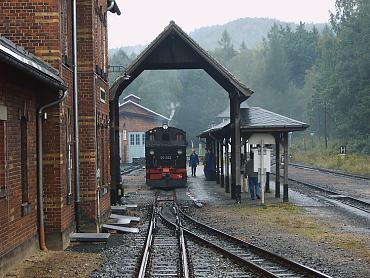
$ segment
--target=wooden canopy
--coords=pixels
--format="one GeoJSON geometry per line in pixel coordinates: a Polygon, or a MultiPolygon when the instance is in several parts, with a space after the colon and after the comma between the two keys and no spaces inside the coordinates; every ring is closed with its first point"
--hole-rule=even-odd
{"type": "Polygon", "coordinates": [[[249,97],[254,92],[242,83],[223,66],[218,62],[205,50],[181,29],[175,22],[171,21],[161,34],[150,44],[146,48],[126,69],[122,76],[119,77],[115,80],[110,89],[110,100],[117,99],[124,89],[145,70],[192,69],[203,69],[219,84],[230,94],[236,94],[243,100],[249,97]]]}

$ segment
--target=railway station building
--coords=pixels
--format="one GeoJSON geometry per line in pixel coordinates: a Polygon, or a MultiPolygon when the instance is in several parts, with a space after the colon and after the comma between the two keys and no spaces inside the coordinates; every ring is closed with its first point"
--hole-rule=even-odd
{"type": "MultiPolygon", "coordinates": [[[[288,163],[282,163],[282,161],[286,162],[289,160],[288,151],[288,132],[302,131],[308,128],[308,124],[287,117],[259,107],[250,107],[246,104],[241,104],[240,113],[240,124],[241,144],[240,152],[244,155],[240,165],[244,164],[249,156],[248,151],[251,151],[251,145],[259,146],[259,151],[261,151],[261,146],[271,151],[274,146],[275,156],[275,198],[281,198],[281,193],[280,187],[281,181],[281,166],[283,166],[283,201],[288,202],[288,163]]],[[[216,159],[216,183],[225,188],[225,193],[231,193],[231,198],[235,200],[240,192],[236,192],[238,189],[230,183],[230,164],[229,153],[231,141],[231,124],[230,117],[227,117],[227,110],[216,117],[222,122],[202,132],[199,137],[204,139],[209,147],[215,155],[216,159]]],[[[267,181],[265,191],[270,192],[269,183],[267,181]]]]}
{"type": "Polygon", "coordinates": [[[107,0],[85,0],[76,2],[77,25],[73,25],[73,1],[62,0],[30,1],[0,1],[0,195],[0,275],[15,261],[32,252],[39,243],[42,249],[64,249],[69,243],[69,234],[77,229],[83,231],[96,231],[100,222],[110,211],[110,191],[109,144],[109,109],[107,13],[121,14],[115,1],[107,0]],[[78,125],[75,125],[74,100],[75,91],[78,104],[78,125]],[[38,220],[37,214],[41,202],[44,226],[38,220]],[[75,155],[77,148],[74,142],[79,134],[79,155],[75,155]],[[42,182],[42,190],[37,198],[37,185],[42,182]],[[76,35],[76,48],[72,47],[74,31],[76,35]],[[42,140],[41,148],[37,147],[38,141],[42,140]],[[39,115],[42,124],[36,124],[39,115]],[[37,134],[41,127],[43,132],[37,134]],[[42,150],[41,156],[37,151],[42,150]]]}
{"type": "MultiPolygon", "coordinates": [[[[56,70],[44,62],[20,48],[7,39],[0,36],[0,177],[0,275],[17,259],[32,253],[37,248],[38,236],[37,214],[39,207],[37,192],[38,152],[39,147],[37,139],[43,134],[38,134],[37,121],[41,116],[39,108],[53,101],[65,100],[67,87],[65,83],[58,75],[56,70]]],[[[44,161],[46,172],[48,167],[48,160],[44,161]]],[[[49,121],[53,121],[54,116],[49,114],[49,121]]],[[[47,218],[52,215],[46,214],[47,218]]],[[[46,204],[47,208],[51,204],[46,204]]],[[[43,138],[44,142],[48,140],[43,138]]]]}
{"type": "Polygon", "coordinates": [[[132,94],[130,94],[123,99],[123,102],[119,104],[119,121],[120,135],[119,133],[120,151],[119,149],[121,163],[132,163],[136,160],[145,159],[145,132],[148,130],[158,126],[162,126],[164,122],[168,124],[169,118],[166,117],[140,104],[142,99],[132,94]]]}

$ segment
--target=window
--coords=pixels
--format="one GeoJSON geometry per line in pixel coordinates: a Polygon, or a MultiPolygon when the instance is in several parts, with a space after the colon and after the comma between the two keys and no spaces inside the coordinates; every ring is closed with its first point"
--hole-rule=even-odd
{"type": "Polygon", "coordinates": [[[142,145],[145,145],[145,134],[142,134],[142,145]]]}
{"type": "Polygon", "coordinates": [[[176,136],[176,140],[178,141],[182,141],[183,139],[183,137],[181,133],[177,133],[176,136]]]}
{"type": "Polygon", "coordinates": [[[104,89],[102,88],[100,88],[100,100],[105,103],[106,101],[106,93],[104,89]]]}
{"type": "Polygon", "coordinates": [[[123,130],[122,133],[122,140],[126,141],[127,139],[127,130],[123,130]]]}
{"type": "Polygon", "coordinates": [[[22,199],[22,203],[28,203],[29,199],[28,184],[28,158],[27,151],[28,153],[27,138],[27,119],[23,116],[21,119],[20,124],[20,128],[21,138],[20,142],[21,158],[21,179],[22,199]]]}
{"type": "Polygon", "coordinates": [[[140,145],[140,134],[136,134],[136,145],[140,145]]]}
{"type": "Polygon", "coordinates": [[[135,140],[134,134],[130,134],[130,145],[134,145],[135,143],[134,138],[135,140]]]}

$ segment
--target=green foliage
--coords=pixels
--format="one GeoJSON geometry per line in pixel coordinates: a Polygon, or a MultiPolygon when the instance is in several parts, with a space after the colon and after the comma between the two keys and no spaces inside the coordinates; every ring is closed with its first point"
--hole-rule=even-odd
{"type": "Polygon", "coordinates": [[[222,34],[221,39],[218,41],[219,47],[215,49],[214,54],[214,55],[222,64],[227,65],[230,60],[235,56],[236,56],[237,52],[234,48],[233,44],[232,44],[230,35],[229,34],[226,29],[225,29],[222,34]]]}
{"type": "Polygon", "coordinates": [[[314,148],[309,148],[305,150],[302,147],[302,141],[300,141],[291,148],[292,158],[294,162],[302,162],[306,164],[329,169],[341,170],[346,172],[359,174],[366,175],[370,176],[370,158],[369,154],[357,154],[351,152],[344,156],[339,154],[339,146],[338,142],[332,142],[326,150],[322,144],[316,144],[314,148]]]}
{"type": "MultiPolygon", "coordinates": [[[[282,22],[275,19],[263,18],[241,18],[222,25],[218,25],[200,28],[190,33],[190,36],[194,39],[204,48],[208,50],[212,50],[218,47],[218,42],[220,39],[224,30],[227,30],[235,46],[240,46],[244,40],[246,48],[253,48],[258,47],[271,28],[274,24],[281,25],[289,25],[293,30],[297,25],[297,24],[282,22]]],[[[318,30],[322,30],[326,24],[306,24],[306,27],[310,30],[314,27],[318,28],[318,30]]]]}
{"type": "Polygon", "coordinates": [[[334,135],[353,139],[370,134],[370,127],[369,123],[370,115],[370,54],[369,50],[370,40],[370,2],[359,0],[355,1],[343,0],[336,0],[336,7],[337,13],[331,16],[331,20],[335,34],[326,33],[322,36],[320,46],[320,57],[317,62],[317,68],[318,74],[316,92],[313,99],[313,109],[318,109],[321,102],[326,102],[330,108],[329,112],[333,128],[332,129],[334,135]]]}

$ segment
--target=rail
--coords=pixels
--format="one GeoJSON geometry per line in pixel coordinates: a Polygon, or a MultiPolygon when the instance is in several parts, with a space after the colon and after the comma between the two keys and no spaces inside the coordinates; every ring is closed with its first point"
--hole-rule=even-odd
{"type": "Polygon", "coordinates": [[[326,194],[326,198],[335,200],[339,202],[350,206],[368,213],[370,213],[370,203],[350,196],[344,195],[341,193],[331,190],[325,188],[321,186],[291,178],[289,178],[289,180],[303,185],[311,188],[318,191],[322,192],[326,194]]]}
{"type": "Polygon", "coordinates": [[[300,164],[294,163],[288,163],[289,166],[292,166],[297,168],[314,170],[323,172],[330,173],[336,175],[353,178],[360,179],[370,180],[370,177],[362,175],[349,173],[330,169],[322,168],[300,164]]]}
{"type": "MultiPolygon", "coordinates": [[[[153,277],[162,277],[162,275],[168,275],[170,276],[176,273],[174,268],[167,269],[166,273],[158,273],[154,274],[150,272],[152,271],[156,272],[156,263],[158,267],[158,261],[163,262],[163,254],[160,253],[165,249],[162,248],[170,248],[169,241],[173,241],[174,232],[168,233],[168,228],[163,229],[163,224],[157,221],[158,216],[162,218],[161,213],[162,208],[170,203],[174,208],[176,215],[178,210],[177,206],[175,203],[176,197],[175,190],[171,199],[170,196],[165,194],[162,196],[158,190],[155,196],[155,201],[152,207],[152,212],[147,235],[142,254],[140,266],[137,272],[138,273],[137,278],[144,278],[153,275],[153,277]],[[158,251],[156,253],[156,247],[158,251]]],[[[177,240],[177,244],[179,251],[179,257],[177,263],[173,263],[173,257],[168,257],[169,266],[176,266],[181,265],[181,270],[177,269],[177,274],[181,273],[181,277],[188,278],[190,277],[188,258],[183,228],[181,228],[181,222],[180,217],[176,217],[176,222],[175,227],[177,240]]]]}
{"type": "MultiPolygon", "coordinates": [[[[257,255],[262,257],[262,259],[253,259],[256,261],[260,261],[266,259],[268,259],[278,264],[282,267],[288,268],[294,272],[298,274],[304,275],[304,277],[323,277],[328,278],[331,277],[311,268],[298,263],[294,261],[278,255],[269,251],[265,250],[250,243],[241,240],[209,226],[205,224],[198,221],[184,213],[183,211],[179,210],[180,214],[194,224],[199,227],[209,232],[233,242],[242,247],[253,251],[257,255]]],[[[220,250],[226,254],[231,254],[234,259],[238,259],[239,261],[247,263],[249,267],[258,273],[263,273],[264,277],[281,277],[274,272],[272,267],[270,271],[264,269],[263,266],[257,264],[250,261],[246,260],[240,256],[236,255],[222,247],[210,242],[203,237],[201,237],[188,229],[184,227],[184,231],[188,234],[193,236],[200,237],[203,242],[207,244],[212,244],[216,248],[220,250]]]]}
{"type": "Polygon", "coordinates": [[[150,258],[150,252],[153,241],[153,232],[155,228],[156,224],[156,215],[155,217],[156,211],[155,213],[156,208],[153,204],[152,210],[152,214],[150,223],[146,240],[145,247],[143,253],[140,267],[138,275],[138,278],[144,278],[145,276],[149,258],[150,258]]]}
{"type": "Polygon", "coordinates": [[[174,207],[176,215],[177,227],[179,231],[179,238],[181,249],[181,260],[183,271],[183,277],[185,278],[189,278],[190,276],[187,251],[186,249],[186,245],[184,236],[184,232],[181,221],[181,218],[179,217],[178,208],[177,204],[175,202],[174,207]]]}

